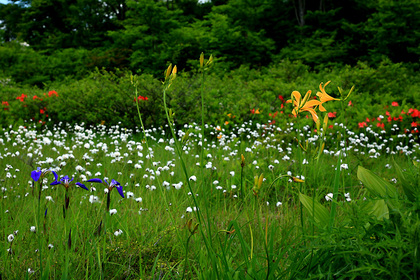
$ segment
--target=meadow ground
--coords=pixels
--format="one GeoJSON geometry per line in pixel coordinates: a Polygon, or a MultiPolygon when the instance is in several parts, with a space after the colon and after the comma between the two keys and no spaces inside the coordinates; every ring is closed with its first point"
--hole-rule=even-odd
{"type": "Polygon", "coordinates": [[[418,134],[395,126],[388,131],[371,124],[362,125],[357,131],[351,131],[343,124],[335,123],[334,129],[324,128],[289,123],[282,127],[271,124],[246,122],[219,126],[190,124],[177,127],[175,140],[167,127],[129,130],[119,126],[47,124],[40,129],[30,123],[25,127],[3,129],[0,139],[1,219],[0,268],[2,279],[70,278],[75,279],[317,279],[416,279],[419,274],[419,201],[418,197],[419,151],[418,134]],[[408,186],[417,192],[409,193],[408,186]]]}

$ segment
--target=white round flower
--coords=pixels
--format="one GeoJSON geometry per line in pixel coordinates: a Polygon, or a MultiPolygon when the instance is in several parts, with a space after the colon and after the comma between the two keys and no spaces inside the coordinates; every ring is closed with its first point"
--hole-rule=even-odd
{"type": "Polygon", "coordinates": [[[114,235],[117,236],[121,235],[123,232],[121,229],[118,229],[115,233],[114,231],[114,235]]]}
{"type": "Polygon", "coordinates": [[[197,181],[197,177],[193,175],[193,176],[190,177],[189,180],[192,181],[196,182],[197,181]]]}
{"type": "Polygon", "coordinates": [[[328,193],[325,197],[326,201],[331,201],[333,198],[333,193],[328,193]]]}
{"type": "Polygon", "coordinates": [[[14,235],[12,234],[11,233],[8,237],[8,242],[13,242],[14,238],[14,235]]]}

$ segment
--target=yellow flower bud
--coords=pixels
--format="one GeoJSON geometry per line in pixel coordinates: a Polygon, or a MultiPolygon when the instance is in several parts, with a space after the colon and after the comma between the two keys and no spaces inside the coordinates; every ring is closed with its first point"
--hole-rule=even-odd
{"type": "Polygon", "coordinates": [[[172,64],[170,64],[167,69],[165,73],[165,79],[168,79],[171,73],[172,69],[172,64]]]}
{"type": "Polygon", "coordinates": [[[200,67],[203,67],[204,63],[204,53],[202,52],[200,56],[200,67]]]}
{"type": "Polygon", "coordinates": [[[302,180],[296,177],[292,177],[292,180],[295,182],[302,183],[305,181],[303,180],[302,180]]]}

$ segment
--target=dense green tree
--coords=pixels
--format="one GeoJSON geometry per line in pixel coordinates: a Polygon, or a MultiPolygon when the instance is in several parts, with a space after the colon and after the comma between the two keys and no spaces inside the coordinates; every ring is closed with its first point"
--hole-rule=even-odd
{"type": "Polygon", "coordinates": [[[14,4],[11,3],[7,4],[0,4],[0,41],[7,42],[14,40],[18,38],[20,33],[19,24],[20,26],[22,16],[25,10],[24,6],[20,4],[14,4]]]}
{"type": "Polygon", "coordinates": [[[37,84],[66,75],[74,76],[96,67],[111,70],[124,68],[159,75],[169,62],[176,63],[181,70],[195,67],[192,62],[202,52],[214,55],[223,69],[232,69],[244,64],[252,68],[259,68],[285,59],[298,60],[316,69],[338,65],[356,65],[361,60],[373,66],[388,58],[395,63],[401,62],[420,65],[420,2],[416,0],[387,1],[383,0],[313,0],[214,0],[204,3],[196,0],[13,0],[6,4],[0,4],[0,51],[6,55],[0,59],[3,70],[1,75],[16,77],[18,73],[7,69],[33,69],[24,73],[21,77],[29,77],[39,66],[22,67],[21,62],[26,59],[31,51],[23,48],[16,53],[16,44],[8,44],[13,41],[30,47],[36,54],[31,61],[54,61],[53,65],[60,65],[60,71],[47,69],[35,79],[29,79],[37,84]],[[77,67],[61,54],[72,54],[72,61],[77,61],[77,67]]]}

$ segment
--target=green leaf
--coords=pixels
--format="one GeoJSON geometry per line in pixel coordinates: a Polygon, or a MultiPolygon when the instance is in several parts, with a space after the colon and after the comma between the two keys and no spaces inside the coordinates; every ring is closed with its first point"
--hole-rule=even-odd
{"type": "Polygon", "coordinates": [[[414,202],[416,198],[416,192],[415,188],[410,180],[408,180],[404,174],[403,170],[401,168],[396,162],[394,158],[391,160],[393,161],[393,165],[396,171],[397,175],[398,178],[401,183],[405,194],[410,201],[414,202]]]}
{"type": "Polygon", "coordinates": [[[397,198],[397,192],[395,187],[369,170],[359,166],[358,168],[357,175],[358,179],[362,181],[364,186],[368,189],[369,192],[375,196],[380,197],[384,197],[397,198]]]}
{"type": "Polygon", "coordinates": [[[378,220],[385,219],[389,219],[389,210],[385,200],[381,199],[382,200],[379,200],[368,202],[364,209],[365,209],[368,214],[370,215],[374,215],[378,220]]]}
{"type": "Polygon", "coordinates": [[[301,193],[299,193],[299,197],[300,201],[311,216],[314,220],[316,224],[321,227],[324,227],[328,225],[329,217],[330,215],[328,210],[318,202],[316,201],[312,198],[301,193]]]}

